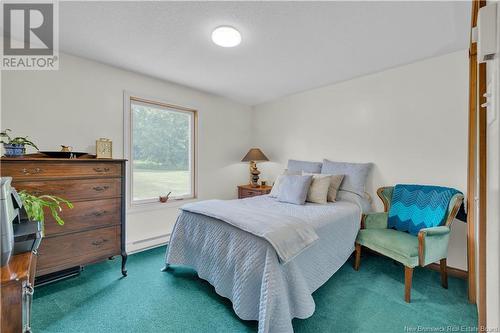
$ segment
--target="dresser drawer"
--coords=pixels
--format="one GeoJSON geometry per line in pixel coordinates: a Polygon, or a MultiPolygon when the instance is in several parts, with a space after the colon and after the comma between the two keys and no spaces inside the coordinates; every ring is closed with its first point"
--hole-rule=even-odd
{"type": "Polygon", "coordinates": [[[96,177],[121,177],[121,164],[101,162],[86,162],[82,163],[68,162],[56,162],[58,163],[43,161],[38,162],[26,161],[27,162],[21,161],[16,162],[10,161],[2,161],[1,166],[1,172],[2,176],[9,176],[14,178],[14,180],[32,179],[61,178],[96,177]]]}
{"type": "Polygon", "coordinates": [[[60,180],[32,181],[14,181],[13,185],[18,191],[25,190],[31,194],[38,196],[45,194],[57,196],[72,201],[91,199],[97,199],[109,197],[121,197],[121,178],[109,178],[105,179],[95,178],[96,179],[60,180]]]}
{"type": "Polygon", "coordinates": [[[121,221],[121,198],[116,198],[114,199],[105,199],[97,201],[86,201],[74,202],[74,208],[72,209],[64,208],[60,215],[66,223],[62,226],[57,224],[48,210],[45,213],[45,220],[44,224],[45,228],[45,235],[49,236],[57,234],[62,234],[94,228],[109,225],[119,225],[121,221]]]}
{"type": "Polygon", "coordinates": [[[42,275],[54,271],[98,261],[110,256],[120,254],[120,226],[114,226],[112,227],[103,228],[77,233],[69,234],[61,236],[47,237],[42,240],[38,253],[38,258],[37,275],[42,275]]]}

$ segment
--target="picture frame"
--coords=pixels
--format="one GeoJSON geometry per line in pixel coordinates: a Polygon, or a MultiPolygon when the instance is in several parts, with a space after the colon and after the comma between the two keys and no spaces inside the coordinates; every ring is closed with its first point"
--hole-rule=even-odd
{"type": "Polygon", "coordinates": [[[97,140],[96,141],[96,158],[99,159],[111,159],[112,157],[112,141],[109,139],[105,138],[101,138],[97,140]]]}

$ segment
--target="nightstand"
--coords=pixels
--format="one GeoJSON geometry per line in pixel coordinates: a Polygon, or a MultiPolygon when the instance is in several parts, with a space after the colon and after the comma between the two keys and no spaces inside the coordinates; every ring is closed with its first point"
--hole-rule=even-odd
{"type": "Polygon", "coordinates": [[[268,194],[271,192],[272,186],[267,186],[252,187],[252,186],[248,184],[246,185],[242,185],[238,186],[238,199],[240,199],[257,196],[268,194]]]}

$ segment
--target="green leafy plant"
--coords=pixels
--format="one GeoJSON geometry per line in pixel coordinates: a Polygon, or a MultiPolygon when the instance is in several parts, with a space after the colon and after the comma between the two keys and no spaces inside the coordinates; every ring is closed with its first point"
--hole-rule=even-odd
{"type": "Polygon", "coordinates": [[[12,138],[8,133],[12,131],[11,129],[5,129],[4,131],[0,132],[0,137],[2,138],[0,142],[4,144],[13,145],[19,145],[30,146],[38,150],[38,148],[33,142],[29,140],[27,136],[23,137],[20,137],[20,136],[12,138]]]}
{"type": "Polygon", "coordinates": [[[43,225],[45,217],[44,214],[44,208],[48,208],[51,212],[54,219],[59,225],[64,225],[64,221],[59,214],[62,210],[62,206],[66,205],[69,209],[73,209],[73,204],[69,201],[59,197],[55,196],[47,195],[35,196],[23,190],[18,193],[22,201],[27,214],[28,218],[33,221],[40,221],[43,225]]]}

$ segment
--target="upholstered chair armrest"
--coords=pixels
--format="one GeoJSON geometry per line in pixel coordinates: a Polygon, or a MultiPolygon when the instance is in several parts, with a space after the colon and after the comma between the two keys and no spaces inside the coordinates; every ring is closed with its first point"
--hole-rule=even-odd
{"type": "Polygon", "coordinates": [[[437,261],[438,261],[447,257],[449,237],[450,237],[450,228],[447,226],[440,226],[436,227],[426,228],[420,230],[418,235],[419,251],[419,266],[425,266],[437,261]]]}
{"type": "Polygon", "coordinates": [[[371,213],[363,215],[362,226],[363,229],[386,229],[387,227],[388,212],[379,212],[377,213],[371,213]]]}
{"type": "Polygon", "coordinates": [[[460,193],[456,193],[451,199],[449,204],[448,211],[444,225],[446,226],[450,226],[455,218],[464,200],[464,195],[460,193]]]}

